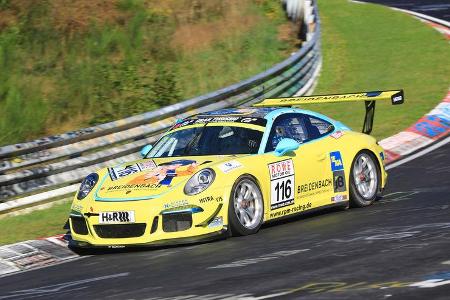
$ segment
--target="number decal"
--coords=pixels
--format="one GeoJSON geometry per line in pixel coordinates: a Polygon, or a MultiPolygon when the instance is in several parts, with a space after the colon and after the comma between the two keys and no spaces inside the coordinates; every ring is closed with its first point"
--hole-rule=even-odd
{"type": "Polygon", "coordinates": [[[294,200],[293,190],[295,182],[295,173],[293,163],[291,159],[286,160],[274,163],[268,165],[271,182],[271,210],[276,209],[293,204],[294,200]]]}
{"type": "Polygon", "coordinates": [[[334,192],[345,192],[346,190],[345,178],[345,174],[344,171],[335,171],[334,173],[333,171],[334,185],[334,192]]]}
{"type": "Polygon", "coordinates": [[[291,198],[292,192],[292,183],[291,179],[286,179],[288,180],[283,181],[282,180],[280,185],[280,181],[275,181],[277,182],[275,188],[276,192],[276,196],[277,202],[283,201],[286,199],[287,199],[291,198]],[[281,189],[281,193],[280,195],[280,191],[281,189]]]}
{"type": "Polygon", "coordinates": [[[284,194],[286,199],[291,198],[292,192],[292,183],[290,179],[289,179],[287,180],[286,181],[285,194],[284,194]]]}

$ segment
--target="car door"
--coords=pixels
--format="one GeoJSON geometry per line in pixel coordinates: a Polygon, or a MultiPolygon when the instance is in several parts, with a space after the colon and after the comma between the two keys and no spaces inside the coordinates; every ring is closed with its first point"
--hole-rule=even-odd
{"type": "Polygon", "coordinates": [[[336,193],[346,192],[344,168],[341,152],[340,152],[335,138],[329,138],[334,129],[332,124],[318,117],[305,114],[303,120],[307,134],[307,139],[300,148],[305,157],[309,157],[310,161],[306,163],[306,170],[308,170],[310,181],[304,185],[298,188],[298,199],[310,199],[315,207],[325,206],[339,202],[335,199],[336,193]]]}
{"type": "Polygon", "coordinates": [[[266,205],[268,215],[268,219],[272,219],[300,212],[327,204],[333,191],[333,186],[332,179],[327,171],[330,168],[326,144],[323,139],[327,134],[326,130],[322,130],[313,125],[308,115],[297,113],[287,113],[278,116],[274,121],[264,149],[267,154],[272,153],[279,142],[284,138],[288,138],[293,139],[300,143],[300,147],[296,150],[283,156],[279,157],[269,164],[270,190],[266,205]]]}

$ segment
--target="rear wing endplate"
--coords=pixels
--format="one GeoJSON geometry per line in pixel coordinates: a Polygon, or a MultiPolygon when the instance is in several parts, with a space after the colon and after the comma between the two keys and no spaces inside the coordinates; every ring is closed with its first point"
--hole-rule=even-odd
{"type": "Polygon", "coordinates": [[[341,94],[319,95],[295,97],[281,98],[266,99],[259,103],[252,105],[258,107],[292,107],[306,104],[329,103],[354,102],[359,102],[364,101],[366,111],[362,133],[370,134],[372,130],[375,110],[375,101],[380,100],[390,100],[393,105],[398,105],[404,103],[404,94],[403,90],[392,90],[390,91],[379,91],[355,93],[341,94]]]}

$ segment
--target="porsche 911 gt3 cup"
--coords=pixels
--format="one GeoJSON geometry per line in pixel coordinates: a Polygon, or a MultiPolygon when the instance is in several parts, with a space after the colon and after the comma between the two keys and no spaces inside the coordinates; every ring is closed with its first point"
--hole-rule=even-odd
{"type": "Polygon", "coordinates": [[[201,114],[179,121],[152,146],[148,145],[142,149],[140,160],[98,170],[85,178],[73,200],[69,220],[72,247],[118,247],[180,243],[231,235],[246,235],[256,233],[263,223],[313,210],[336,206],[346,207],[350,206],[363,207],[371,204],[383,190],[387,177],[383,162],[384,156],[383,150],[369,134],[372,128],[376,100],[391,100],[393,104],[401,104],[404,100],[403,91],[376,92],[272,99],[267,99],[251,107],[224,109],[201,114]],[[363,133],[353,131],[343,124],[321,114],[295,107],[303,104],[331,102],[360,102],[365,102],[366,112],[363,133]]]}

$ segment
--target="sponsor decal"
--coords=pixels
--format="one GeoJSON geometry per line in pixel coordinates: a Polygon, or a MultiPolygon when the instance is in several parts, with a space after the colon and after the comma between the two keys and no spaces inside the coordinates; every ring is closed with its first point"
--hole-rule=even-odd
{"type": "Polygon", "coordinates": [[[331,152],[330,155],[331,169],[332,171],[336,171],[343,170],[344,168],[343,162],[340,151],[334,151],[336,152],[331,152]]]}
{"type": "Polygon", "coordinates": [[[333,181],[334,191],[335,193],[340,192],[345,192],[346,190],[345,172],[342,169],[341,171],[337,171],[333,172],[333,181]]]}
{"type": "Polygon", "coordinates": [[[171,129],[172,130],[183,127],[197,124],[216,123],[240,123],[257,125],[262,126],[266,126],[267,120],[263,118],[249,117],[243,117],[230,115],[228,116],[210,116],[212,117],[204,116],[198,116],[192,119],[186,120],[180,123],[175,124],[171,129]]]}
{"type": "Polygon", "coordinates": [[[156,167],[156,163],[152,160],[148,160],[150,161],[141,162],[129,165],[121,166],[112,168],[108,168],[108,172],[110,177],[112,181],[116,180],[147,169],[152,169],[156,167]]]}
{"type": "Polygon", "coordinates": [[[400,94],[399,96],[396,96],[392,98],[393,103],[396,103],[403,102],[403,98],[400,94]]]}
{"type": "Polygon", "coordinates": [[[206,203],[214,201],[218,203],[222,203],[223,202],[223,198],[221,196],[213,198],[215,197],[211,196],[206,196],[208,197],[204,197],[200,199],[199,200],[200,203],[206,203]]]}
{"type": "Polygon", "coordinates": [[[255,118],[245,118],[241,119],[241,122],[244,123],[252,123],[257,121],[259,119],[255,118]]]}
{"type": "Polygon", "coordinates": [[[134,211],[117,211],[113,212],[100,212],[99,215],[99,223],[101,224],[116,223],[134,223],[135,221],[135,216],[134,211]]]}
{"type": "Polygon", "coordinates": [[[383,166],[385,165],[385,157],[386,159],[384,152],[381,152],[379,153],[383,166]]]}
{"type": "Polygon", "coordinates": [[[241,167],[242,167],[242,164],[239,162],[235,160],[231,160],[218,166],[218,167],[222,172],[227,173],[231,172],[232,171],[241,167]]]}
{"type": "Polygon", "coordinates": [[[216,217],[209,223],[207,227],[209,228],[222,226],[223,224],[223,217],[219,216],[221,217],[216,217]]]}
{"type": "Polygon", "coordinates": [[[341,138],[344,134],[344,132],[342,131],[337,131],[329,135],[332,137],[332,138],[337,139],[341,138]]]}
{"type": "Polygon", "coordinates": [[[145,184],[127,184],[112,186],[108,188],[106,192],[110,192],[127,190],[134,190],[153,189],[157,189],[161,187],[161,185],[159,184],[147,184],[143,183],[145,184]]]}
{"type": "Polygon", "coordinates": [[[297,190],[299,194],[303,193],[307,193],[307,192],[316,190],[317,189],[322,189],[322,188],[331,186],[332,181],[330,180],[332,179],[323,179],[325,180],[321,180],[308,183],[301,185],[298,186],[297,190]]]}
{"type": "Polygon", "coordinates": [[[312,203],[310,202],[308,202],[304,204],[301,204],[285,209],[275,212],[273,212],[270,214],[270,218],[276,218],[284,216],[301,212],[311,208],[312,207],[312,203]]]}
{"type": "Polygon", "coordinates": [[[166,209],[177,208],[189,205],[188,201],[186,200],[178,200],[180,201],[176,201],[164,204],[163,208],[166,209]]]}
{"type": "Polygon", "coordinates": [[[73,203],[75,204],[72,204],[71,209],[72,210],[76,212],[81,212],[83,210],[83,206],[81,205],[77,204],[73,203]]]}
{"type": "Polygon", "coordinates": [[[193,214],[203,212],[203,210],[201,207],[194,205],[186,205],[182,206],[179,206],[171,208],[168,208],[161,211],[160,214],[167,214],[183,212],[191,213],[193,214]]]}
{"type": "Polygon", "coordinates": [[[294,191],[293,191],[295,184],[295,174],[294,167],[292,159],[288,159],[280,162],[272,163],[268,165],[271,183],[271,210],[290,205],[294,204],[294,191]]]}
{"type": "Polygon", "coordinates": [[[237,115],[235,116],[243,115],[247,115],[255,112],[258,110],[251,108],[231,108],[227,109],[223,109],[202,114],[205,116],[222,115],[237,115]]]}
{"type": "MultiPolygon", "coordinates": [[[[324,100],[322,101],[328,100],[326,101],[332,100],[336,101],[355,98],[365,98],[369,96],[370,95],[366,95],[366,93],[358,93],[356,94],[347,94],[339,95],[319,96],[312,96],[302,97],[302,100],[307,101],[317,101],[324,100]]],[[[297,102],[299,98],[283,98],[278,101],[281,103],[297,102]]]]}
{"type": "Polygon", "coordinates": [[[342,201],[346,201],[347,199],[347,195],[336,195],[332,197],[331,196],[331,201],[335,203],[342,202],[342,201]]]}
{"type": "Polygon", "coordinates": [[[170,186],[174,177],[180,177],[192,175],[197,171],[199,165],[196,161],[192,160],[175,160],[171,162],[163,163],[157,166],[144,174],[137,177],[128,182],[129,185],[150,184],[164,186],[170,186]]]}
{"type": "Polygon", "coordinates": [[[205,203],[210,202],[214,200],[214,197],[212,196],[206,196],[208,197],[204,197],[199,200],[200,203],[205,203]]]}

